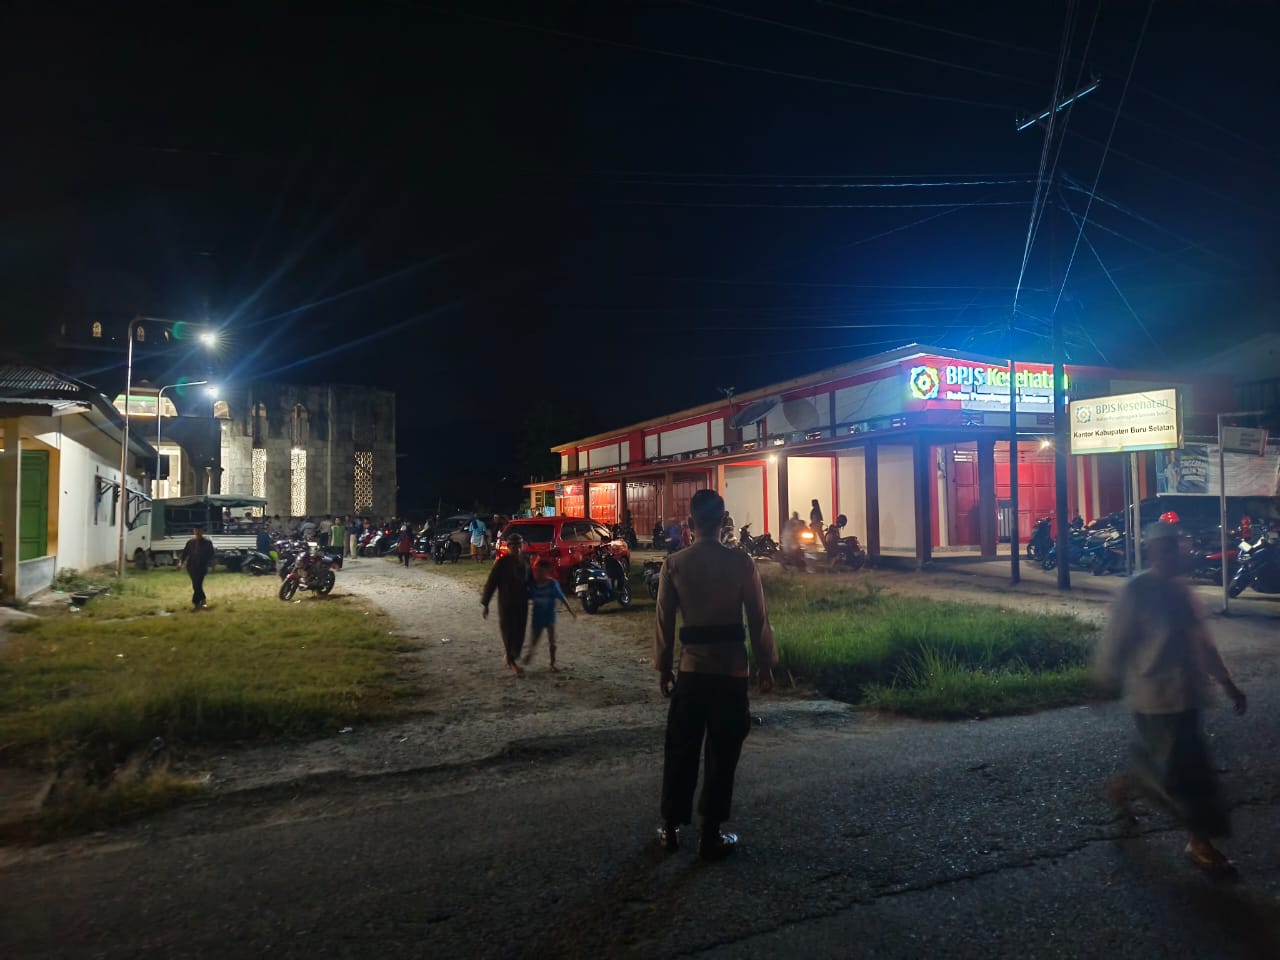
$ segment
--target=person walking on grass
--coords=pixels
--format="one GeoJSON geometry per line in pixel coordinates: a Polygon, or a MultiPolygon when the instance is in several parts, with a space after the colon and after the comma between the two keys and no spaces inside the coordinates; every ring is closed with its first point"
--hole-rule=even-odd
{"type": "Polygon", "coordinates": [[[507,552],[494,562],[484,585],[481,602],[483,618],[488,619],[490,602],[496,592],[498,597],[500,633],[503,641],[505,666],[516,678],[524,675],[518,661],[523,645],[528,616],[530,570],[523,556],[523,537],[513,532],[505,540],[507,552]]]}
{"type": "Polygon", "coordinates": [[[534,569],[534,578],[529,590],[532,603],[532,618],[528,650],[523,657],[523,664],[527,666],[531,661],[539,639],[543,631],[547,632],[551,672],[559,672],[556,663],[556,632],[557,604],[563,604],[566,610],[576,619],[576,614],[570,606],[558,580],[555,576],[555,565],[549,560],[543,559],[538,561],[534,569]]]}
{"type": "Polygon", "coordinates": [[[1204,615],[1189,587],[1178,577],[1180,539],[1174,524],[1159,521],[1146,528],[1146,552],[1152,567],[1126,583],[1113,607],[1095,662],[1095,677],[1108,695],[1124,694],[1133,713],[1138,737],[1134,749],[1134,770],[1108,780],[1106,798],[1132,820],[1129,799],[1134,792],[1173,812],[1188,831],[1187,856],[1197,865],[1219,876],[1231,876],[1235,869],[1211,840],[1231,835],[1229,820],[1201,728],[1201,712],[1212,703],[1211,679],[1231,698],[1237,716],[1247,712],[1247,696],[1236,686],[1206,626],[1204,615]]]}
{"type": "Polygon", "coordinates": [[[738,837],[719,828],[729,819],[735,771],[751,721],[748,702],[749,662],[744,641],[749,635],[758,668],[760,691],[767,692],[773,688],[772,668],[778,660],[759,575],[751,556],[721,544],[717,536],[725,511],[724,500],[713,490],[700,490],[690,500],[691,523],[697,535],[691,546],[667,557],[662,566],[658,588],[654,664],[660,675],[660,691],[671,698],[665,738],[659,843],[667,851],[679,849],[678,827],[691,822],[693,799],[705,739],[705,777],[698,807],[703,821],[698,853],[705,859],[717,860],[731,853],[738,837]],[[677,611],[682,619],[678,678],[673,671],[677,611]],[[747,630],[742,627],[745,609],[747,630]]]}
{"type": "Polygon", "coordinates": [[[202,528],[196,525],[192,532],[192,538],[187,541],[178,557],[178,568],[187,570],[192,586],[192,610],[198,610],[206,606],[207,599],[203,587],[204,580],[215,560],[215,550],[213,544],[204,537],[202,528]]]}

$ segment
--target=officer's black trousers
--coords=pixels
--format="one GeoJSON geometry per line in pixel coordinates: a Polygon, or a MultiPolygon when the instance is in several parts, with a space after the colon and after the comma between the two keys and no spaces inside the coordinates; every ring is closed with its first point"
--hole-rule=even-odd
{"type": "Polygon", "coordinates": [[[704,781],[698,808],[703,819],[716,825],[729,819],[735,773],[743,742],[750,728],[747,678],[702,673],[680,672],[672,695],[666,731],[661,813],[664,821],[682,824],[691,822],[693,801],[704,738],[706,743],[704,781]]]}

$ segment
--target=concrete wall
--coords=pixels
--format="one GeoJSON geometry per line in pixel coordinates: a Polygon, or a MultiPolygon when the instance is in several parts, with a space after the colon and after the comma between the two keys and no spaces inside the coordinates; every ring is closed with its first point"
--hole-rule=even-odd
{"type": "Polygon", "coordinates": [[[808,524],[812,498],[818,500],[825,521],[829,522],[832,515],[832,491],[831,458],[826,456],[816,457],[792,457],[788,458],[788,477],[789,499],[785,514],[788,519],[793,511],[798,512],[802,521],[808,524]]]}
{"type": "Polygon", "coordinates": [[[725,488],[722,492],[728,511],[735,523],[735,535],[742,525],[751,523],[753,536],[764,532],[765,498],[765,467],[761,465],[751,466],[725,467],[725,488]]]}
{"type": "Polygon", "coordinates": [[[844,530],[845,535],[856,535],[865,548],[867,531],[866,517],[865,451],[859,448],[841,454],[838,458],[838,501],[832,519],[835,513],[844,513],[849,521],[844,530]]]}
{"type": "MultiPolygon", "coordinates": [[[[71,568],[82,570],[116,563],[119,527],[112,523],[112,493],[109,489],[99,497],[98,477],[111,485],[119,482],[119,442],[108,434],[87,415],[70,415],[57,418],[29,418],[23,422],[31,431],[32,440],[24,442],[25,449],[49,448],[51,481],[56,484],[49,498],[49,553],[56,557],[56,571],[71,568]]],[[[139,476],[131,475],[128,484],[130,491],[143,493],[146,485],[139,476]]],[[[123,504],[116,504],[116,522],[122,521],[123,504]]]]}
{"type": "Polygon", "coordinates": [[[307,410],[306,441],[299,446],[306,452],[306,513],[313,516],[352,514],[355,508],[355,454],[359,450],[373,453],[373,508],[366,512],[382,518],[396,513],[397,476],[394,393],[362,386],[322,385],[253,384],[228,397],[230,417],[223,425],[221,493],[252,494],[252,452],[254,448],[254,409],[259,402],[267,407],[267,431],[262,443],[266,453],[266,514],[291,514],[291,454],[294,447],[292,416],[295,403],[307,410]]]}
{"type": "Polygon", "coordinates": [[[878,449],[878,487],[880,511],[881,549],[903,549],[915,553],[914,480],[912,447],[882,445],[878,449]]]}

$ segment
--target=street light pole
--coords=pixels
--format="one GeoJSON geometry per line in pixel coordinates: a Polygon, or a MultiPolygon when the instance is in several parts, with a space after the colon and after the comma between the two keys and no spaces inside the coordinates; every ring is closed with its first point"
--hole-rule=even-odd
{"type": "Polygon", "coordinates": [[[195,380],[193,381],[185,381],[175,384],[169,384],[161,386],[157,394],[156,415],[157,419],[156,446],[157,457],[154,478],[153,496],[158,498],[159,488],[158,484],[160,464],[159,460],[160,454],[159,449],[160,445],[163,414],[162,413],[162,402],[164,390],[184,386],[192,386],[207,385],[211,382],[207,380],[195,380]]]}
{"type": "MultiPolygon", "coordinates": [[[[127,329],[127,347],[126,380],[124,396],[124,407],[123,428],[120,463],[120,472],[119,511],[117,517],[118,534],[116,576],[123,579],[125,570],[125,528],[127,517],[128,495],[127,482],[128,446],[130,427],[130,400],[132,376],[132,363],[135,332],[138,322],[145,321],[163,324],[172,324],[176,322],[138,315],[129,322],[127,329]]],[[[212,332],[206,330],[200,334],[199,340],[206,346],[214,346],[218,337],[212,332]]]]}
{"type": "Polygon", "coordinates": [[[120,469],[119,509],[116,517],[118,530],[117,557],[117,577],[124,578],[125,525],[127,517],[128,492],[127,485],[127,468],[130,419],[130,397],[132,373],[132,363],[135,328],[142,318],[139,314],[127,326],[127,351],[126,380],[124,396],[123,436],[121,448],[120,469]]]}

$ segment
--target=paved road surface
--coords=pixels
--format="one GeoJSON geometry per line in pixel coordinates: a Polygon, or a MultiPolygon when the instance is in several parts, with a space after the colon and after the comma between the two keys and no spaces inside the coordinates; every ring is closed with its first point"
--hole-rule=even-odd
{"type": "Polygon", "coordinates": [[[661,713],[649,723],[512,742],[502,753],[455,767],[252,792],[176,812],[90,841],[29,851],[0,868],[0,955],[19,957],[779,957],[1280,957],[1280,732],[1272,622],[1218,624],[1224,650],[1252,701],[1245,720],[1217,710],[1208,718],[1240,836],[1229,847],[1244,876],[1237,886],[1215,885],[1183,861],[1181,837],[1159,816],[1144,817],[1137,837],[1125,839],[1098,795],[1099,782],[1123,761],[1129,719],[1116,707],[1067,709],[1034,716],[958,724],[925,724],[869,718],[838,709],[772,709],[747,740],[734,824],[745,840],[739,857],[720,864],[701,864],[687,849],[667,858],[645,843],[656,821],[661,713]]]}

